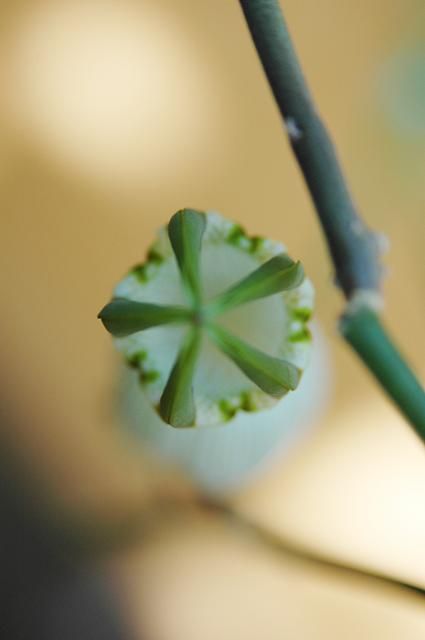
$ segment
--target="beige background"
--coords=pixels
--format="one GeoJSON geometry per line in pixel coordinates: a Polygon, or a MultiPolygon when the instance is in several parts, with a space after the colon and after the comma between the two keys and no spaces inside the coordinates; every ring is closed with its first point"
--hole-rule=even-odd
{"type": "MultiPolygon", "coordinates": [[[[343,303],[332,283],[330,263],[309,200],[282,131],[281,123],[258,64],[236,1],[179,0],[131,1],[77,0],[19,2],[3,0],[0,10],[1,38],[0,64],[1,296],[2,389],[24,427],[6,434],[64,510],[88,522],[127,517],[161,492],[176,488],[176,482],[144,460],[111,411],[118,359],[95,317],[117,279],[142,256],[156,229],[181,206],[216,209],[244,224],[250,232],[281,239],[304,264],[317,289],[317,316],[329,345],[334,383],[326,415],[285,465],[274,466],[236,499],[244,510],[310,546],[425,586],[425,451],[336,333],[335,322],[343,303]]],[[[425,120],[413,121],[408,112],[425,106],[412,81],[404,86],[395,60],[423,52],[423,4],[415,1],[287,0],[285,11],[313,93],[336,141],[355,196],[370,225],[389,236],[386,321],[415,369],[425,376],[424,215],[425,120]]],[[[143,618],[155,638],[341,638],[421,638],[425,632],[425,616],[416,601],[290,565],[239,539],[221,523],[194,512],[171,532],[157,533],[151,543],[114,559],[113,572],[120,575],[125,602],[136,628],[143,618]]]]}

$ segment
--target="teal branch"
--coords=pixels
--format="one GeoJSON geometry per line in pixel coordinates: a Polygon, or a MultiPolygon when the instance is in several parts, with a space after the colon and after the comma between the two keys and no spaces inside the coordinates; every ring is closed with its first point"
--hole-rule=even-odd
{"type": "Polygon", "coordinates": [[[254,43],[285,125],[289,140],[316,209],[335,269],[335,280],[349,302],[341,325],[344,336],[411,424],[425,443],[425,392],[387,335],[375,311],[379,307],[381,271],[377,237],[367,227],[359,216],[349,191],[330,137],[317,112],[308,89],[281,10],[277,0],[239,0],[254,43]]]}

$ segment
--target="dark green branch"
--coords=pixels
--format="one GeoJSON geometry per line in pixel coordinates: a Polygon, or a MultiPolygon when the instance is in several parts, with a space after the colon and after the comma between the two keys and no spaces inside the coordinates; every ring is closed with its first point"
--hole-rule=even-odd
{"type": "Polygon", "coordinates": [[[281,11],[277,0],[239,0],[258,53],[286,127],[290,142],[317,211],[334,265],[336,280],[349,302],[342,326],[344,335],[425,442],[425,392],[394,347],[377,318],[370,310],[377,307],[381,270],[378,258],[378,245],[376,236],[369,231],[357,213],[347,186],[329,135],[317,114],[306,84],[281,11]]]}
{"type": "Polygon", "coordinates": [[[330,138],[314,107],[277,0],[240,0],[247,23],[278,106],[285,123],[288,136],[318,213],[335,266],[336,280],[348,298],[356,289],[379,290],[380,270],[377,258],[376,242],[373,234],[367,230],[357,213],[345,181],[330,138]]]}
{"type": "Polygon", "coordinates": [[[425,393],[395,347],[384,331],[377,316],[370,310],[363,308],[354,314],[346,314],[342,319],[340,324],[341,332],[367,366],[376,377],[396,404],[415,427],[418,433],[425,442],[425,393]]]}

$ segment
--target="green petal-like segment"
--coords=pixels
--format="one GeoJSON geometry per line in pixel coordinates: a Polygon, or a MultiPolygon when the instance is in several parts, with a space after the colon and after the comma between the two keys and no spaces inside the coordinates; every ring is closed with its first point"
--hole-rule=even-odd
{"type": "Polygon", "coordinates": [[[123,298],[115,298],[102,309],[98,315],[107,330],[115,337],[124,337],[143,330],[156,326],[178,322],[182,322],[190,320],[193,312],[183,307],[163,306],[148,303],[138,302],[123,298]]]}
{"type": "Polygon", "coordinates": [[[191,331],[184,342],[172,370],[160,400],[159,412],[163,420],[172,426],[178,428],[192,427],[195,423],[196,417],[196,412],[193,391],[193,379],[201,343],[201,330],[197,328],[191,331]]]}
{"type": "Polygon", "coordinates": [[[210,325],[209,334],[218,347],[244,372],[246,376],[266,393],[276,398],[280,398],[287,392],[296,388],[300,379],[300,370],[288,361],[270,356],[254,348],[217,325],[210,325]]]}
{"type": "Polygon", "coordinates": [[[300,286],[304,279],[304,270],[300,262],[295,262],[289,258],[286,254],[279,254],[263,264],[257,269],[220,295],[208,305],[208,312],[212,315],[222,313],[245,303],[260,299],[287,290],[300,286]]]}
{"type": "Polygon", "coordinates": [[[206,218],[204,213],[190,209],[183,209],[173,215],[168,225],[168,235],[179,266],[183,282],[192,303],[199,305],[201,301],[200,255],[202,239],[206,226],[206,218]]]}

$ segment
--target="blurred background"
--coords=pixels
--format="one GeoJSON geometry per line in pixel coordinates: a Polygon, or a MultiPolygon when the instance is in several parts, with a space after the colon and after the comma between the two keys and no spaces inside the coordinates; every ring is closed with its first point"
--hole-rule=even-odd
{"type": "MultiPolygon", "coordinates": [[[[290,439],[268,463],[223,494],[238,510],[278,533],[327,556],[425,587],[425,452],[419,442],[336,333],[336,318],[342,307],[322,238],[236,0],[3,0],[0,6],[1,364],[2,530],[3,602],[16,601],[20,614],[12,615],[7,638],[152,638],[156,639],[225,638],[347,638],[420,639],[425,635],[425,612],[421,598],[317,569],[271,552],[243,536],[221,518],[192,504],[198,486],[183,469],[160,462],[127,427],[115,400],[121,376],[120,360],[95,316],[127,268],[142,259],[157,229],[181,206],[216,210],[242,223],[250,232],[283,241],[293,256],[302,260],[316,288],[316,374],[313,379],[317,402],[290,439]],[[32,630],[27,637],[21,626],[25,617],[32,630]]],[[[385,289],[387,324],[420,377],[425,378],[425,261],[425,70],[424,3],[419,0],[318,0],[287,0],[283,5],[307,77],[320,110],[335,139],[355,197],[370,226],[384,233],[391,245],[385,289]]]]}

